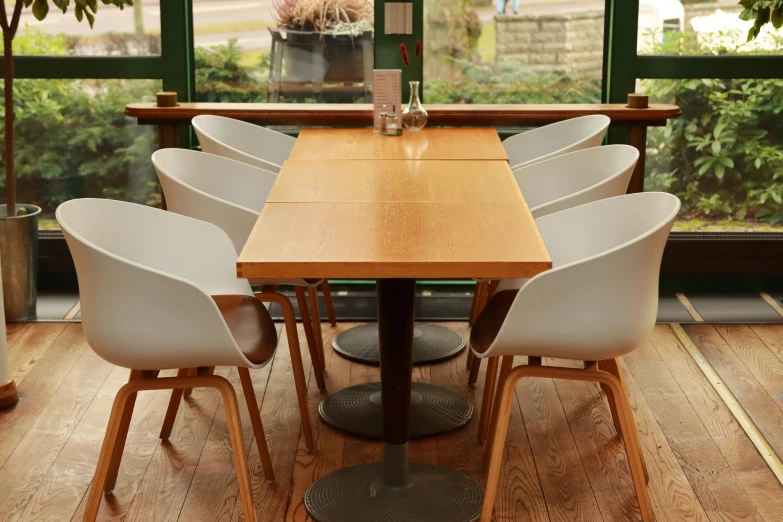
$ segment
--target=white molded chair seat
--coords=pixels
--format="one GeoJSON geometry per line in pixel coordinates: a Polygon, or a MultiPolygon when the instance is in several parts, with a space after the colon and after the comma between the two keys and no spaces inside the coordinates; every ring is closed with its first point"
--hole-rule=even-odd
{"type": "MultiPolygon", "coordinates": [[[[639,150],[627,145],[608,145],[571,152],[542,161],[514,171],[514,175],[534,218],[540,217],[576,206],[607,198],[625,194],[632,174],[639,157],[639,150]]],[[[477,280],[471,312],[470,321],[471,326],[485,304],[487,289],[480,286],[489,280],[477,280]]],[[[478,361],[469,356],[468,367],[475,367],[470,372],[469,383],[474,383],[478,376],[478,361]]]]}
{"type": "Polygon", "coordinates": [[[256,300],[248,281],[236,278],[236,252],[230,238],[215,225],[180,215],[126,202],[96,199],[71,200],[59,206],[56,215],[72,254],[77,271],[84,334],[91,347],[108,362],[131,369],[129,381],[116,395],[82,520],[95,521],[104,492],[112,492],[115,486],[138,391],[172,389],[172,399],[161,434],[161,439],[167,439],[171,431],[183,388],[214,387],[222,396],[237,475],[237,482],[245,519],[251,522],[257,521],[236,392],[228,379],[211,374],[215,366],[237,366],[266,479],[274,480],[271,460],[248,368],[262,368],[271,360],[277,345],[277,331],[266,308],[256,300]],[[178,368],[177,377],[159,377],[159,370],[178,368]]]}
{"type": "Polygon", "coordinates": [[[605,199],[539,218],[536,223],[552,260],[553,268],[528,280],[512,279],[501,280],[497,292],[520,288],[497,335],[486,350],[473,352],[478,357],[522,355],[582,360],[604,360],[618,357],[638,347],[651,332],[657,316],[659,270],[664,247],[680,205],[678,197],[663,193],[640,193],[605,199]]]}
{"type": "Polygon", "coordinates": [[[617,358],[639,347],[653,330],[657,313],[659,272],[666,241],[681,204],[675,196],[663,193],[640,193],[601,200],[545,216],[535,220],[553,262],[553,268],[528,280],[501,280],[495,295],[476,321],[471,332],[471,349],[475,356],[495,361],[488,374],[481,414],[482,419],[493,418],[483,460],[489,469],[480,522],[491,522],[515,385],[523,377],[538,377],[599,382],[605,391],[616,430],[623,440],[643,522],[652,522],[654,516],[647,488],[648,476],[617,358]],[[543,365],[543,358],[584,360],[584,369],[543,365]],[[497,395],[492,406],[498,359],[503,356],[497,395]],[[528,364],[514,367],[514,356],[528,356],[528,364]]]}
{"type": "MultiPolygon", "coordinates": [[[[244,246],[268,197],[277,176],[272,172],[221,156],[185,149],[169,148],[156,151],[151,157],[167,201],[167,210],[215,224],[229,235],[238,255],[244,246]]],[[[307,287],[314,287],[321,283],[320,279],[261,279],[250,281],[253,286],[268,284],[288,284],[307,287]]]]}
{"type": "Polygon", "coordinates": [[[509,163],[512,169],[516,169],[566,153],[593,147],[601,145],[611,121],[609,117],[602,115],[591,115],[571,119],[551,124],[515,135],[503,141],[503,145],[509,157],[509,163]]]}
{"type": "Polygon", "coordinates": [[[279,132],[235,119],[210,115],[200,115],[193,118],[192,123],[200,144],[202,151],[243,162],[275,173],[279,172],[282,165],[290,154],[296,139],[279,132]]]}
{"type": "Polygon", "coordinates": [[[580,150],[557,156],[514,171],[514,176],[535,219],[556,212],[595,201],[625,194],[631,177],[639,157],[639,151],[634,147],[627,145],[609,145],[580,150]]]}
{"type": "Polygon", "coordinates": [[[191,367],[232,366],[259,368],[264,365],[251,362],[239,348],[212,295],[254,296],[249,283],[236,277],[236,252],[228,236],[219,228],[211,224],[149,207],[119,201],[96,199],[81,199],[65,202],[57,208],[56,215],[73,256],[79,281],[83,328],[88,342],[99,355],[113,364],[138,370],[156,370],[191,367]]]}
{"type": "MultiPolygon", "coordinates": [[[[214,224],[219,227],[230,237],[235,249],[236,257],[240,254],[255,224],[276,179],[276,175],[268,171],[224,157],[185,149],[168,148],[156,151],[152,157],[170,211],[214,224]]],[[[322,284],[324,288],[324,298],[332,323],[334,314],[327,281],[319,279],[254,279],[249,282],[255,286],[289,284],[294,286],[310,351],[314,364],[317,383],[320,390],[325,391],[323,345],[316,290],[317,285],[322,284]],[[310,300],[309,307],[303,288],[307,288],[310,300]]],[[[295,329],[295,318],[287,298],[281,294],[266,292],[263,297],[279,304],[283,308],[287,331],[291,320],[295,329]]],[[[306,398],[307,389],[297,387],[297,393],[306,398]]]]}

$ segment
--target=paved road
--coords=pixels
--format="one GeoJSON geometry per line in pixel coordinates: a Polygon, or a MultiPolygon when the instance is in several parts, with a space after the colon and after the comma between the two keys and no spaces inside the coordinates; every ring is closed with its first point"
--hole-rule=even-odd
{"type": "MultiPolygon", "coordinates": [[[[274,19],[271,14],[272,0],[194,0],[194,23],[196,28],[195,45],[208,46],[224,44],[231,38],[237,38],[241,47],[246,50],[269,49],[272,40],[267,30],[244,30],[204,34],[203,30],[205,26],[224,26],[232,24],[254,22],[270,22],[274,19]]],[[[35,20],[29,8],[24,11],[22,17],[22,24],[29,23],[31,27],[37,27],[48,31],[73,35],[84,35],[114,32],[134,32],[133,10],[127,8],[122,11],[112,6],[105,6],[99,3],[99,9],[94,29],[90,29],[89,24],[78,22],[72,12],[62,15],[54,9],[42,23],[35,20]]],[[[602,9],[604,4],[601,0],[584,0],[561,4],[549,4],[524,6],[524,2],[520,13],[538,14],[578,9],[602,9]]],[[[144,28],[148,32],[160,32],[160,0],[141,0],[143,7],[144,28]]],[[[494,8],[480,10],[481,23],[491,23],[494,15],[494,8]]]]}

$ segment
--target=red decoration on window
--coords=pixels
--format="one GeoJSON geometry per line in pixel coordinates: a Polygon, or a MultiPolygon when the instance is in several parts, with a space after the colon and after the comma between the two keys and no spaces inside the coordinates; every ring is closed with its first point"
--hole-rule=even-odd
{"type": "Polygon", "coordinates": [[[422,43],[420,39],[418,40],[417,40],[415,48],[415,56],[417,57],[421,56],[422,52],[422,43]]]}
{"type": "Polygon", "coordinates": [[[409,60],[409,56],[407,50],[407,49],[404,43],[400,43],[400,49],[402,57],[403,62],[405,66],[408,66],[410,62],[409,60]]]}

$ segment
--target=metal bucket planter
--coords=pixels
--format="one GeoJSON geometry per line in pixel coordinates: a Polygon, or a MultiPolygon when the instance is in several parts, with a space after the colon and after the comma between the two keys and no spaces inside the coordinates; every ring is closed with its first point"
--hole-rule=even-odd
{"type": "Polygon", "coordinates": [[[365,80],[364,50],[362,42],[365,38],[372,42],[372,32],[367,32],[360,35],[335,34],[289,30],[285,32],[285,39],[281,41],[285,74],[286,78],[314,82],[360,82],[365,80]]]}
{"type": "Polygon", "coordinates": [[[6,205],[0,205],[0,252],[2,256],[2,286],[6,321],[16,321],[32,318],[36,316],[38,243],[38,224],[41,208],[34,205],[17,204],[17,208],[23,208],[28,211],[26,215],[8,217],[6,205]]]}

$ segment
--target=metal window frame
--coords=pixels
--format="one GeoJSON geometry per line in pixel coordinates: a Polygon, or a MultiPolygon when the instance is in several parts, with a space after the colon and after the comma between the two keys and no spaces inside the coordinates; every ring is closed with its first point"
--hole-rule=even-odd
{"type": "MultiPolygon", "coordinates": [[[[783,78],[783,56],[741,56],[733,55],[711,56],[675,56],[637,55],[639,2],[626,0],[606,0],[606,24],[604,53],[603,98],[604,103],[623,103],[628,93],[634,92],[637,79],[755,78],[783,78]]],[[[783,240],[778,233],[753,233],[739,234],[705,234],[673,233],[664,255],[664,271],[671,273],[694,274],[781,274],[783,266],[779,261],[783,256],[783,240]]],[[[625,143],[623,129],[610,129],[609,143],[625,143]]]]}
{"type": "MultiPolygon", "coordinates": [[[[707,56],[703,57],[651,56],[637,56],[636,51],[639,6],[638,1],[620,0],[606,0],[602,102],[623,104],[628,93],[634,91],[636,78],[783,78],[783,56],[707,56]]],[[[59,57],[17,56],[15,62],[17,79],[40,78],[63,79],[87,78],[104,79],[160,79],[165,90],[177,92],[180,100],[192,101],[195,92],[192,0],[167,0],[161,3],[161,55],[138,57],[59,57]]],[[[667,272],[690,273],[779,273],[781,269],[773,260],[783,258],[783,241],[766,236],[762,233],[744,240],[740,249],[735,238],[730,241],[716,240],[713,234],[705,241],[689,237],[675,238],[667,249],[671,254],[665,264],[667,272]]],[[[415,22],[412,35],[384,35],[382,29],[375,34],[375,63],[377,68],[398,68],[403,70],[403,98],[408,99],[408,80],[423,81],[423,60],[412,55],[416,42],[424,37],[424,0],[413,0],[415,22]],[[399,44],[404,42],[412,58],[410,66],[403,66],[399,44]]],[[[61,276],[75,271],[61,235],[46,233],[41,235],[41,270],[61,276]]],[[[384,28],[383,0],[375,0],[375,28],[384,28]]],[[[625,143],[624,128],[610,129],[609,142],[625,143]]],[[[187,130],[179,142],[187,144],[187,130]]]]}

